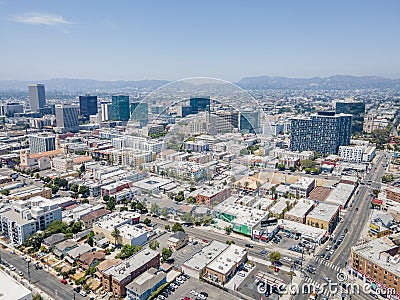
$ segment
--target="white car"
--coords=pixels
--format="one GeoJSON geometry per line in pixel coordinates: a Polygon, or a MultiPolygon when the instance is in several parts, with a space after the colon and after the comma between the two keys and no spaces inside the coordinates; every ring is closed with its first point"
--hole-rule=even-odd
{"type": "Polygon", "coordinates": [[[245,273],[241,271],[236,274],[241,277],[245,277],[245,273]]]}
{"type": "Polygon", "coordinates": [[[86,297],[87,295],[88,294],[84,291],[82,289],[79,293],[81,296],[86,297]]]}
{"type": "Polygon", "coordinates": [[[291,262],[291,259],[288,257],[283,257],[283,261],[284,260],[288,262],[291,262]]]}
{"type": "Polygon", "coordinates": [[[201,294],[199,294],[198,297],[203,300],[207,299],[205,295],[201,294]]]}
{"type": "Polygon", "coordinates": [[[334,254],[334,250],[333,249],[329,252],[332,256],[334,254]]]}
{"type": "Polygon", "coordinates": [[[329,245],[326,247],[326,251],[330,251],[332,247],[329,245]]]}
{"type": "Polygon", "coordinates": [[[192,294],[194,296],[198,296],[198,292],[194,291],[196,290],[191,290],[190,294],[192,294]]]}
{"type": "Polygon", "coordinates": [[[20,271],[17,273],[21,276],[23,276],[23,272],[21,271],[20,271]]]}
{"type": "Polygon", "coordinates": [[[247,269],[251,269],[253,266],[250,264],[245,264],[245,266],[247,269]]]}

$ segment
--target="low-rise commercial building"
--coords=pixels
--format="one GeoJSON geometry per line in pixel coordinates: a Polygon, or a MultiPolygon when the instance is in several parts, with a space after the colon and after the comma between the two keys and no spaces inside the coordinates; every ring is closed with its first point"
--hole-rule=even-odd
{"type": "Polygon", "coordinates": [[[2,299],[7,300],[7,299],[14,300],[32,300],[32,292],[24,286],[18,282],[8,274],[2,270],[0,268],[0,294],[2,299]]]}
{"type": "Polygon", "coordinates": [[[326,230],[330,233],[332,233],[336,227],[339,222],[339,216],[340,206],[326,203],[319,203],[308,215],[306,218],[306,224],[315,227],[320,228],[326,230]]]}
{"type": "Polygon", "coordinates": [[[306,221],[306,217],[315,206],[315,205],[314,201],[306,199],[300,199],[295,205],[292,209],[284,214],[284,219],[293,221],[304,224],[306,221]]]}
{"type": "Polygon", "coordinates": [[[194,278],[199,279],[204,275],[206,266],[224,251],[229,247],[227,244],[217,241],[213,240],[213,241],[198,252],[194,254],[191,258],[184,262],[181,268],[184,273],[194,278]]]}
{"type": "Polygon", "coordinates": [[[189,235],[183,232],[179,231],[175,233],[167,240],[168,247],[174,251],[178,250],[183,247],[189,242],[189,235]]]}
{"type": "Polygon", "coordinates": [[[247,256],[248,252],[245,248],[232,244],[224,251],[219,255],[210,263],[206,267],[204,277],[221,284],[224,284],[232,278],[236,272],[239,267],[244,264],[247,260],[247,256]]]}

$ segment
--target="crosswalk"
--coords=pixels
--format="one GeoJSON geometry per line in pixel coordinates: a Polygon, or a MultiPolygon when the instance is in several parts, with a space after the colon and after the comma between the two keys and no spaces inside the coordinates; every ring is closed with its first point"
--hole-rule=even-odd
{"type": "MultiPolygon", "coordinates": [[[[320,295],[330,298],[331,294],[331,293],[330,289],[326,286],[323,285],[310,277],[306,277],[308,278],[305,278],[305,283],[306,281],[308,288],[309,286],[307,293],[311,293],[311,291],[315,289],[320,295]]],[[[304,290],[304,285],[303,288],[304,290]]]]}
{"type": "Polygon", "coordinates": [[[326,260],[319,257],[316,257],[315,260],[318,265],[322,265],[320,264],[327,266],[327,267],[339,272],[342,268],[326,260]]]}

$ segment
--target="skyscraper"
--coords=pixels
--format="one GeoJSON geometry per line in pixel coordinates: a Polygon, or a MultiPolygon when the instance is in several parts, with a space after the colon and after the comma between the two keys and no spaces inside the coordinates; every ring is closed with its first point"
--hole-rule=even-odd
{"type": "Polygon", "coordinates": [[[132,103],[131,104],[131,120],[135,121],[140,123],[141,126],[143,126],[147,125],[148,121],[148,103],[142,102],[134,102],[132,103]]]}
{"type": "Polygon", "coordinates": [[[339,146],[345,146],[350,144],[351,128],[351,124],[352,116],[347,114],[336,114],[333,112],[319,112],[318,114],[312,115],[309,117],[298,117],[291,119],[290,150],[293,151],[315,151],[322,154],[337,154],[339,146]]]}
{"type": "Polygon", "coordinates": [[[243,109],[245,110],[240,111],[239,120],[239,131],[242,133],[257,133],[259,129],[260,126],[259,113],[257,110],[247,109],[243,109]]]}
{"type": "Polygon", "coordinates": [[[191,97],[190,100],[190,106],[193,114],[197,114],[200,111],[206,111],[207,106],[210,106],[210,97],[191,97]]]}
{"type": "Polygon", "coordinates": [[[45,104],[46,104],[45,93],[45,88],[44,84],[30,84],[29,86],[28,84],[29,91],[30,107],[32,112],[37,112],[40,108],[44,108],[45,104]]]}
{"type": "Polygon", "coordinates": [[[88,119],[90,115],[96,115],[98,111],[97,102],[98,104],[97,97],[98,96],[91,96],[87,94],[88,95],[83,96],[79,96],[79,100],[80,106],[79,105],[80,111],[80,115],[86,117],[84,118],[88,119]]]}
{"type": "Polygon", "coordinates": [[[117,96],[112,96],[112,120],[121,121],[128,121],[130,117],[129,98],[129,96],[123,95],[115,95],[117,96]]]}
{"type": "Polygon", "coordinates": [[[102,122],[111,120],[112,116],[112,103],[108,102],[103,102],[105,103],[101,103],[101,120],[102,122]]]}
{"type": "Polygon", "coordinates": [[[229,110],[219,110],[214,113],[216,120],[215,122],[216,130],[219,133],[233,132],[234,128],[238,128],[239,115],[239,111],[229,110]]]}
{"type": "Polygon", "coordinates": [[[352,133],[360,133],[363,131],[363,127],[365,110],[365,103],[362,101],[338,101],[340,102],[336,102],[336,113],[338,114],[340,113],[349,114],[353,115],[352,120],[352,133]]]}
{"type": "Polygon", "coordinates": [[[60,105],[56,105],[56,120],[57,126],[62,133],[71,132],[78,132],[79,130],[78,112],[78,108],[79,107],[70,105],[62,104],[58,104],[60,105]]]}
{"type": "Polygon", "coordinates": [[[29,138],[29,142],[30,152],[31,154],[44,152],[51,151],[56,149],[55,136],[53,135],[42,134],[39,134],[35,135],[30,135],[29,138]]]}

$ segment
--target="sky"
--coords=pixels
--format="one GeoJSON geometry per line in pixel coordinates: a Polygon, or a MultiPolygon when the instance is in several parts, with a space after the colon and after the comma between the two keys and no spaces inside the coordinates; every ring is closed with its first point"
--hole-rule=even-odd
{"type": "Polygon", "coordinates": [[[337,74],[400,77],[400,0],[350,1],[277,0],[273,1],[205,0],[148,0],[144,1],[126,0],[78,0],[59,1],[53,0],[0,0],[0,80],[41,80],[55,78],[81,78],[103,80],[132,80],[155,79],[175,80],[190,77],[207,76],[236,82],[242,77],[262,75],[296,77],[330,76],[337,74]]]}

